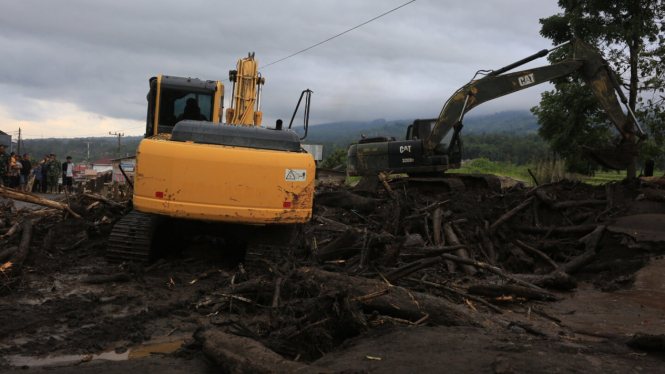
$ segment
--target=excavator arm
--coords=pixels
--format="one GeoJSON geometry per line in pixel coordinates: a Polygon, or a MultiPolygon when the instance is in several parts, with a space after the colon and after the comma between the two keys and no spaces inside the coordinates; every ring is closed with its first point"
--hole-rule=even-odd
{"type": "MultiPolygon", "coordinates": [[[[564,76],[579,72],[594,94],[612,122],[624,139],[632,139],[632,133],[629,119],[622,109],[616,95],[619,94],[624,104],[627,102],[609,66],[596,49],[587,43],[575,38],[569,42],[573,45],[574,57],[551,65],[502,75],[505,72],[535,59],[546,55],[557,47],[551,50],[543,50],[534,55],[498,70],[492,72],[480,79],[472,81],[458,90],[448,101],[444,106],[426,141],[427,153],[432,154],[441,141],[452,129],[456,127],[454,138],[459,136],[460,126],[465,113],[485,102],[506,95],[564,76]]],[[[643,133],[628,106],[629,112],[637,125],[640,132],[638,136],[643,139],[643,133]]],[[[617,164],[611,165],[604,164],[609,167],[616,168],[617,164]]]]}

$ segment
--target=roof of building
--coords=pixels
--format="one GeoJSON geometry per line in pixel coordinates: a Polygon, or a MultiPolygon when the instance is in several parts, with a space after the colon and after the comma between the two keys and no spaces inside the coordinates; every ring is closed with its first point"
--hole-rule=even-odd
{"type": "Polygon", "coordinates": [[[75,172],[82,172],[88,169],[86,166],[75,166],[74,169],[75,172]]]}
{"type": "Polygon", "coordinates": [[[98,165],[112,165],[112,161],[109,157],[105,157],[103,158],[98,160],[91,163],[91,164],[98,165]]]}
{"type": "Polygon", "coordinates": [[[136,159],[136,155],[133,155],[129,156],[123,157],[111,159],[111,161],[115,161],[129,159],[136,159]]]}

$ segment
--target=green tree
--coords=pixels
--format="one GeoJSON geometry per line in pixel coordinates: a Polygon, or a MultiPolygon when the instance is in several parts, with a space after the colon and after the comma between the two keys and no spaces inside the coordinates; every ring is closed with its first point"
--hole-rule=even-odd
{"type": "MultiPolygon", "coordinates": [[[[595,45],[602,51],[613,69],[617,72],[623,87],[628,93],[629,106],[646,124],[647,129],[656,143],[655,148],[662,147],[665,127],[663,123],[662,106],[648,96],[661,91],[665,88],[664,79],[663,52],[665,48],[665,27],[663,20],[665,13],[665,2],[661,0],[558,0],[563,12],[541,20],[541,35],[552,40],[555,45],[565,42],[575,36],[595,45]]],[[[611,133],[610,128],[593,96],[577,76],[554,80],[555,90],[543,93],[540,105],[531,111],[539,116],[539,134],[550,143],[553,151],[565,157],[568,171],[588,174],[593,172],[598,165],[580,160],[578,146],[583,144],[593,146],[605,142],[611,133]]],[[[548,57],[553,62],[570,56],[571,48],[563,48],[548,57]]],[[[628,170],[628,178],[636,175],[636,161],[628,170]]],[[[628,131],[634,130],[632,122],[628,131]]]]}
{"type": "Polygon", "coordinates": [[[323,160],[321,167],[326,168],[333,168],[347,162],[347,151],[343,149],[335,149],[332,153],[323,160]]]}

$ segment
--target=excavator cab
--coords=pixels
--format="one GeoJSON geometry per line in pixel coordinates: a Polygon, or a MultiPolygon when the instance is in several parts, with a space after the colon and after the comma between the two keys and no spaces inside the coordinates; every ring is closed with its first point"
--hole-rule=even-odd
{"type": "Polygon", "coordinates": [[[148,103],[146,137],[164,133],[171,134],[176,124],[184,119],[219,122],[219,115],[222,106],[224,87],[222,82],[161,75],[150,79],[150,90],[147,97],[148,103]]]}

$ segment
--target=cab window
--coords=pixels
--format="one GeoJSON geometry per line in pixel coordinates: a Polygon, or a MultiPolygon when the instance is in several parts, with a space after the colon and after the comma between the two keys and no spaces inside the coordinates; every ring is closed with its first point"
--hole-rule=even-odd
{"type": "Polygon", "coordinates": [[[162,89],[159,106],[160,105],[158,133],[171,133],[176,123],[182,120],[188,120],[211,121],[213,110],[213,96],[208,94],[194,93],[180,90],[166,89],[162,89]]]}

